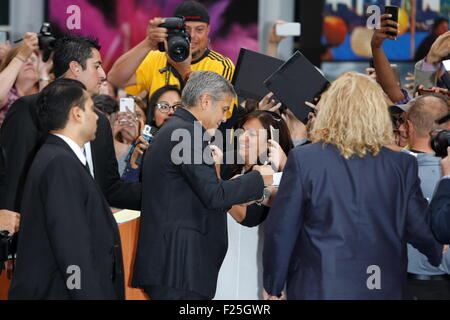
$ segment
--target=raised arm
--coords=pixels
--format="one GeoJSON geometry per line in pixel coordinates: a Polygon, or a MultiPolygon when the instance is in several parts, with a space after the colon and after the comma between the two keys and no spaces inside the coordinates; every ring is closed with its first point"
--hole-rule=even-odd
{"type": "Polygon", "coordinates": [[[398,33],[398,24],[394,21],[388,19],[392,16],[388,14],[381,15],[381,29],[376,29],[371,41],[372,52],[375,70],[377,75],[377,79],[384,91],[393,102],[400,101],[405,98],[394,72],[386,55],[382,46],[384,40],[389,39],[394,40],[397,38],[387,34],[386,32],[391,32],[398,33]]]}
{"type": "Polygon", "coordinates": [[[150,20],[148,25],[146,38],[132,49],[120,57],[114,64],[108,75],[108,81],[112,83],[114,86],[122,88],[136,84],[136,71],[149,52],[153,50],[158,50],[158,43],[166,41],[167,37],[167,29],[157,27],[165,21],[161,18],[155,18],[150,20]]]}

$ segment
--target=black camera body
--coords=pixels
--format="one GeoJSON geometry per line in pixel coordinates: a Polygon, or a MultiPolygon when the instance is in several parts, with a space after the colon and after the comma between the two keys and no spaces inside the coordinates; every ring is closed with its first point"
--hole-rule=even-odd
{"type": "Polygon", "coordinates": [[[50,23],[46,22],[44,22],[41,27],[39,34],[38,33],[39,48],[42,52],[43,56],[43,62],[47,62],[49,59],[52,52],[55,48],[55,46],[56,38],[53,36],[50,23]]]}
{"type": "Polygon", "coordinates": [[[9,236],[9,232],[4,230],[0,232],[0,264],[1,264],[8,260],[8,258],[11,252],[11,243],[12,237],[9,236]]]}
{"type": "Polygon", "coordinates": [[[443,158],[447,157],[448,153],[447,154],[447,149],[450,145],[450,130],[440,130],[436,134],[432,136],[431,145],[432,148],[435,152],[437,157],[443,158]]]}
{"type": "MultiPolygon", "coordinates": [[[[171,18],[165,18],[165,22],[158,27],[166,28],[168,31],[168,35],[167,44],[169,57],[176,62],[180,62],[185,61],[188,57],[190,53],[190,44],[191,38],[190,34],[186,30],[185,23],[185,19],[181,17],[175,17],[171,18]]],[[[161,52],[165,52],[164,43],[158,43],[158,47],[161,52]]]]}

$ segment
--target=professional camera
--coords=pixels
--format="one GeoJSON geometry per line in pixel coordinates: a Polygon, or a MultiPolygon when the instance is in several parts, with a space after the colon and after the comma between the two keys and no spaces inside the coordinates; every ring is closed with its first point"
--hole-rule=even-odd
{"type": "MultiPolygon", "coordinates": [[[[169,57],[176,62],[181,62],[187,59],[190,53],[190,42],[191,38],[190,34],[186,32],[185,25],[185,19],[181,17],[176,17],[172,18],[165,18],[165,22],[158,27],[166,28],[168,31],[168,35],[167,44],[169,57]]],[[[158,46],[160,51],[163,52],[165,51],[164,43],[159,43],[158,46]]]]}
{"type": "Polygon", "coordinates": [[[0,231],[0,264],[1,264],[8,260],[9,255],[11,251],[11,241],[12,237],[10,236],[8,231],[0,231]]]}
{"type": "Polygon", "coordinates": [[[432,135],[431,146],[432,148],[435,152],[437,157],[445,158],[448,154],[447,153],[447,149],[450,145],[450,130],[439,130],[434,132],[436,133],[432,135]]]}
{"type": "Polygon", "coordinates": [[[44,22],[41,27],[40,31],[38,35],[39,44],[39,48],[42,52],[43,56],[43,62],[47,62],[52,52],[55,48],[55,46],[56,38],[53,36],[50,23],[46,22],[44,22]]]}

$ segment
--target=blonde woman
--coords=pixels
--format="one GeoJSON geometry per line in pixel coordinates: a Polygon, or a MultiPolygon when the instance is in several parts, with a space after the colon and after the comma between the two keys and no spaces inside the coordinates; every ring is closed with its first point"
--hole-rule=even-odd
{"type": "Polygon", "coordinates": [[[431,264],[438,266],[442,256],[442,248],[433,237],[430,227],[430,217],[426,201],[421,193],[417,162],[413,156],[386,148],[393,142],[392,125],[382,90],[376,82],[367,76],[355,73],[346,73],[337,79],[322,97],[312,133],[313,144],[295,149],[290,152],[280,187],[267,220],[263,257],[264,283],[268,299],[279,299],[285,285],[288,299],[401,299],[405,297],[406,274],[406,242],[410,243],[427,256],[431,264]]]}

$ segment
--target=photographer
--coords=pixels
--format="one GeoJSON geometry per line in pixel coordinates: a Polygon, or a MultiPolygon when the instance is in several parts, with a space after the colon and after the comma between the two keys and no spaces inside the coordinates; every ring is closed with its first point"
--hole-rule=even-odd
{"type": "MultiPolygon", "coordinates": [[[[446,100],[443,96],[437,95],[428,95],[418,97],[409,102],[409,108],[406,115],[406,126],[410,151],[403,151],[416,157],[419,169],[418,173],[421,183],[421,189],[424,197],[430,200],[441,177],[440,159],[432,148],[430,132],[441,129],[449,129],[450,122],[444,118],[449,114],[449,108],[446,100]],[[445,122],[437,121],[443,118],[445,122]]],[[[450,269],[450,252],[444,252],[442,264],[437,267],[431,265],[427,260],[427,258],[411,245],[408,243],[408,298],[414,300],[421,300],[450,299],[449,273],[450,269]]]]}
{"type": "Polygon", "coordinates": [[[12,104],[20,97],[37,93],[41,91],[50,81],[50,72],[52,68],[52,61],[43,62],[42,54],[39,50],[38,41],[38,35],[35,33],[26,33],[23,39],[23,43],[19,46],[12,49],[7,53],[3,62],[0,66],[0,98],[0,128],[2,124],[7,112],[12,104]]]}
{"type": "MultiPolygon", "coordinates": [[[[231,82],[234,70],[234,66],[231,60],[208,48],[210,27],[210,18],[207,9],[201,4],[195,1],[185,1],[177,7],[174,13],[175,17],[185,17],[185,28],[190,37],[190,53],[183,62],[174,62],[167,53],[158,51],[158,43],[165,43],[165,47],[170,50],[167,45],[167,41],[170,40],[173,29],[169,30],[161,26],[166,21],[160,17],[150,20],[147,31],[147,37],[139,44],[116,61],[108,75],[110,82],[117,87],[125,87],[137,85],[137,91],[129,93],[135,94],[140,91],[147,90],[150,97],[159,88],[169,85],[173,85],[182,89],[190,74],[194,71],[213,71],[223,76],[231,82]]],[[[231,117],[232,110],[226,116],[231,117]]]]}

